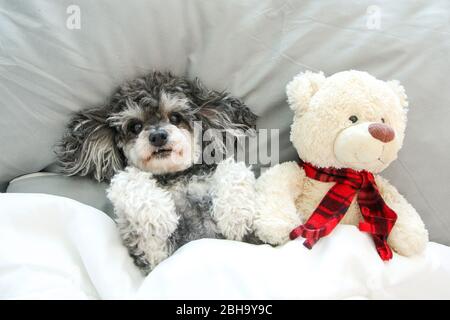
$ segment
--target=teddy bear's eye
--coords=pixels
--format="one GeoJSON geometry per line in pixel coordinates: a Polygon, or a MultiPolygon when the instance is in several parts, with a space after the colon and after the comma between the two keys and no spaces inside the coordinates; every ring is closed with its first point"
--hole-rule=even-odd
{"type": "Polygon", "coordinates": [[[352,123],[356,123],[358,121],[358,117],[354,115],[353,115],[349,117],[349,119],[352,123]]]}
{"type": "Polygon", "coordinates": [[[381,118],[381,122],[384,123],[385,123],[385,119],[383,118],[381,118]]]}

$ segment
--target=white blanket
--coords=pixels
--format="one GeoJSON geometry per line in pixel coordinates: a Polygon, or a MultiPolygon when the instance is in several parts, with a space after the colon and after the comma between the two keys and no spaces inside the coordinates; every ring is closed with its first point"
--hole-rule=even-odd
{"type": "Polygon", "coordinates": [[[411,258],[395,255],[392,261],[385,263],[380,260],[368,235],[360,232],[354,226],[338,226],[329,237],[323,239],[310,251],[303,247],[300,239],[275,249],[267,245],[257,246],[227,240],[201,240],[192,242],[179,249],[174,255],[159,265],[148,277],[144,278],[133,264],[121,242],[113,221],[103,213],[93,208],[66,198],[39,194],[0,194],[0,298],[112,299],[133,298],[152,299],[156,298],[225,299],[302,299],[323,298],[327,299],[368,298],[388,299],[393,298],[450,298],[450,248],[431,242],[423,255],[411,258]]]}

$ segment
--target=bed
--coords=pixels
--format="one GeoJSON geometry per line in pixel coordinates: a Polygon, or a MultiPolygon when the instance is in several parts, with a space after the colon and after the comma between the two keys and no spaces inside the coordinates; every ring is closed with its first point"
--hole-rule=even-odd
{"type": "Polygon", "coordinates": [[[232,0],[224,1],[192,0],[130,0],[125,7],[120,0],[72,1],[14,1],[0,0],[0,298],[144,299],[163,298],[311,299],[316,298],[355,299],[450,298],[450,219],[448,199],[450,195],[450,136],[447,126],[450,121],[448,84],[450,45],[450,4],[444,0],[408,2],[404,1],[356,1],[350,5],[345,1],[232,0]],[[304,250],[300,240],[275,248],[222,240],[199,240],[184,246],[144,278],[132,263],[120,241],[114,222],[114,212],[105,195],[106,184],[99,184],[87,178],[61,176],[55,166],[54,146],[72,112],[101,103],[119,83],[155,69],[167,70],[190,77],[198,76],[209,87],[230,92],[241,97],[259,117],[258,129],[280,128],[279,156],[274,162],[296,159],[295,150],[290,146],[289,131],[292,115],[286,103],[284,87],[293,76],[303,70],[323,71],[327,74],[349,69],[366,70],[381,79],[399,79],[405,87],[410,101],[409,121],[404,146],[397,160],[384,174],[417,209],[428,227],[431,241],[423,255],[410,258],[397,256],[389,263],[380,262],[369,238],[352,226],[340,226],[311,251],[304,250]]]}
{"type": "Polygon", "coordinates": [[[206,239],[194,241],[182,247],[172,256],[156,267],[147,277],[143,277],[122,245],[113,220],[99,210],[68,198],[43,194],[16,194],[12,193],[0,196],[0,211],[3,215],[0,230],[0,298],[19,299],[363,299],[437,299],[450,298],[450,252],[449,247],[431,242],[424,254],[411,258],[395,255],[391,262],[385,263],[380,260],[368,235],[360,232],[353,226],[339,225],[332,235],[321,240],[311,252],[304,247],[299,239],[277,248],[266,245],[254,245],[226,240],[206,239]]]}

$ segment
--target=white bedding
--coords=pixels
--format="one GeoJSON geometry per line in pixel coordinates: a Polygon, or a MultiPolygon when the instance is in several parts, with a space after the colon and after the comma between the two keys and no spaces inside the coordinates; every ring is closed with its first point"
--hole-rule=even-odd
{"type": "Polygon", "coordinates": [[[368,235],[360,232],[354,226],[340,226],[328,237],[323,239],[310,251],[303,247],[300,239],[275,249],[267,245],[259,246],[224,240],[201,240],[192,242],[178,250],[173,256],[162,263],[146,278],[142,277],[122,246],[113,221],[102,212],[67,198],[38,194],[0,194],[0,298],[112,299],[131,298],[154,299],[158,298],[223,299],[243,299],[374,298],[382,299],[399,298],[450,298],[450,247],[431,242],[423,255],[411,258],[395,255],[392,261],[385,263],[380,260],[368,235]]]}

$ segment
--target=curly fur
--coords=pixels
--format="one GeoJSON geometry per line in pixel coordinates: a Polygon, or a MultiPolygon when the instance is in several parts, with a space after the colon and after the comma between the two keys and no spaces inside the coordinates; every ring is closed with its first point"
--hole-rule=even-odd
{"type": "MultiPolygon", "coordinates": [[[[187,133],[192,136],[195,121],[201,121],[203,131],[216,128],[214,142],[223,147],[224,132],[240,138],[255,128],[256,116],[238,99],[226,93],[206,89],[197,78],[193,81],[167,73],[154,72],[148,75],[126,83],[117,89],[105,106],[80,111],[73,116],[58,148],[57,153],[63,172],[69,175],[89,175],[100,181],[111,181],[107,194],[114,206],[118,225],[124,243],[137,265],[146,273],[184,244],[190,241],[202,238],[222,238],[258,242],[250,231],[256,210],[255,178],[251,170],[242,163],[236,163],[230,158],[218,163],[191,163],[186,167],[173,167],[165,158],[153,160],[157,163],[152,166],[145,166],[146,155],[157,149],[149,144],[149,134],[164,127],[173,139],[169,140],[173,150],[183,144],[185,148],[194,140],[186,138],[187,133]],[[183,122],[176,125],[167,123],[174,111],[182,117],[183,122]],[[142,131],[133,133],[128,128],[137,121],[142,125],[142,131]]],[[[201,151],[207,146],[203,140],[200,144],[201,151]]]]}
{"type": "Polygon", "coordinates": [[[114,203],[119,229],[124,242],[135,262],[145,273],[149,272],[160,262],[169,256],[181,246],[190,241],[203,238],[222,238],[257,243],[256,238],[251,234],[253,219],[256,213],[254,178],[253,173],[241,163],[236,163],[231,159],[227,159],[217,165],[217,170],[213,167],[195,166],[182,174],[177,174],[172,177],[164,176],[156,176],[133,167],[128,167],[114,176],[107,192],[109,199],[114,203]]]}
{"type": "Polygon", "coordinates": [[[92,176],[99,181],[109,181],[116,172],[124,168],[127,164],[127,159],[123,151],[123,146],[130,137],[123,131],[129,120],[128,113],[132,110],[143,111],[156,105],[162,97],[172,96],[185,101],[186,110],[181,111],[191,127],[195,121],[200,121],[205,129],[217,129],[236,133],[255,128],[256,116],[243,102],[227,93],[208,89],[197,79],[191,81],[186,78],[175,76],[169,72],[153,72],[147,75],[125,83],[115,90],[110,99],[102,106],[79,111],[73,115],[61,140],[57,145],[56,152],[61,171],[68,175],[92,176]],[[238,131],[232,129],[243,129],[238,131]]]}
{"type": "MultiPolygon", "coordinates": [[[[377,186],[382,197],[388,206],[397,213],[398,218],[388,238],[389,245],[399,254],[409,256],[417,254],[423,251],[428,241],[428,233],[418,213],[392,185],[377,174],[395,160],[403,142],[406,125],[407,99],[404,89],[397,81],[381,81],[364,72],[351,70],[337,73],[327,78],[321,73],[304,72],[298,75],[287,85],[288,102],[294,112],[294,118],[291,128],[291,140],[301,159],[319,167],[350,168],[356,170],[366,170],[374,173],[377,186]],[[371,123],[388,126],[395,132],[394,139],[387,142],[378,140],[369,132],[368,127],[371,123]],[[348,118],[357,114],[356,123],[348,118]]],[[[258,237],[265,242],[276,245],[285,243],[292,229],[308,219],[335,183],[318,181],[307,177],[303,169],[297,163],[287,162],[270,168],[257,179],[256,186],[259,198],[258,214],[254,222],[254,229],[258,237]]],[[[340,223],[356,225],[363,219],[355,197],[340,223]]]]}
{"type": "Polygon", "coordinates": [[[107,107],[101,107],[88,110],[82,111],[74,115],[69,124],[57,151],[58,159],[63,173],[70,175],[92,176],[99,181],[108,180],[112,177],[114,173],[123,168],[124,159],[122,154],[115,143],[115,135],[113,130],[109,126],[106,120],[109,114],[107,107]]]}

